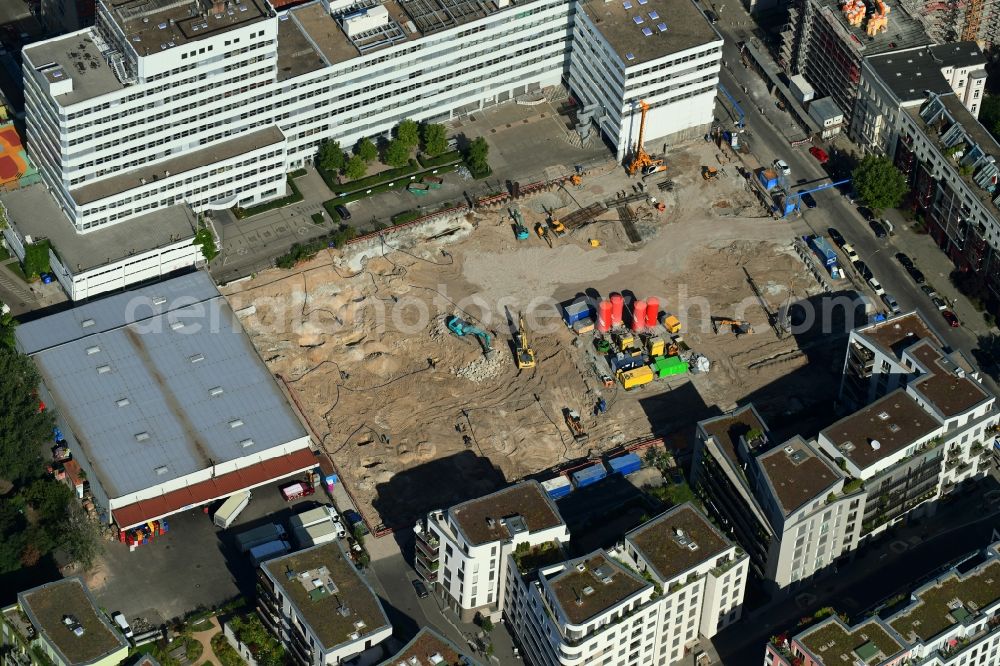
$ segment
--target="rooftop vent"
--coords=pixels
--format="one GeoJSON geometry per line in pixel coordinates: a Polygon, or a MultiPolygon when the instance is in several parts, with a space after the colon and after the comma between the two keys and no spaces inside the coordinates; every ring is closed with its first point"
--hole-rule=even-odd
{"type": "Polygon", "coordinates": [[[877,414],[879,419],[884,421],[889,419],[889,415],[887,412],[883,411],[877,414]]]}
{"type": "Polygon", "coordinates": [[[92,355],[100,352],[102,349],[98,346],[91,346],[86,349],[87,356],[88,355],[92,355]]]}
{"type": "Polygon", "coordinates": [[[241,426],[245,424],[244,423],[241,419],[234,419],[229,422],[229,426],[232,428],[236,428],[241,426]]]}
{"type": "Polygon", "coordinates": [[[362,620],[360,619],[356,621],[355,620],[354,625],[355,629],[360,630],[366,627],[366,623],[362,620]]]}
{"type": "Polygon", "coordinates": [[[344,617],[348,617],[351,613],[350,607],[342,603],[337,610],[340,615],[344,617]]]}
{"type": "Polygon", "coordinates": [[[360,635],[358,632],[354,631],[349,634],[349,637],[353,640],[358,640],[360,639],[360,635]]]}
{"type": "Polygon", "coordinates": [[[81,323],[81,327],[86,328],[91,327],[95,325],[95,320],[91,318],[90,318],[83,320],[81,323]]]}
{"type": "Polygon", "coordinates": [[[581,562],[576,565],[576,570],[581,573],[586,571],[586,564],[583,562],[581,562]]]}
{"type": "Polygon", "coordinates": [[[100,365],[102,366],[98,366],[97,370],[99,374],[105,374],[110,373],[111,369],[109,365],[100,365]]]}
{"type": "Polygon", "coordinates": [[[143,431],[134,435],[137,442],[141,442],[146,441],[150,439],[150,435],[147,431],[143,431]]]}
{"type": "Polygon", "coordinates": [[[785,446],[783,450],[786,454],[790,455],[794,453],[795,449],[791,446],[785,446]]]}
{"type": "Polygon", "coordinates": [[[496,523],[495,519],[491,517],[487,517],[486,520],[487,527],[490,529],[494,529],[496,527],[496,523]]]}
{"type": "Polygon", "coordinates": [[[80,625],[76,625],[72,630],[72,631],[77,637],[81,637],[84,635],[85,631],[83,627],[80,625]]]}
{"type": "Polygon", "coordinates": [[[156,296],[151,299],[153,304],[157,306],[162,305],[166,302],[167,298],[160,296],[156,296]]]}
{"type": "Polygon", "coordinates": [[[204,360],[204,355],[200,353],[198,353],[189,357],[190,362],[193,363],[197,363],[204,360]]]}
{"type": "Polygon", "coordinates": [[[898,433],[901,429],[899,425],[895,424],[890,424],[889,426],[889,430],[894,433],[898,433]]]}
{"type": "Polygon", "coordinates": [[[593,587],[588,585],[588,586],[584,587],[582,591],[584,595],[584,596],[588,596],[593,595],[595,591],[593,587]]]}
{"type": "Polygon", "coordinates": [[[157,466],[154,471],[157,475],[161,476],[167,474],[168,470],[168,466],[157,466]]]}
{"type": "Polygon", "coordinates": [[[626,59],[629,61],[633,61],[635,58],[634,54],[630,52],[626,53],[626,59]]]}
{"type": "Polygon", "coordinates": [[[170,323],[170,329],[175,331],[180,329],[184,327],[184,323],[180,321],[175,321],[170,323]]]}
{"type": "Polygon", "coordinates": [[[248,448],[253,446],[254,442],[252,439],[245,439],[240,442],[241,449],[242,448],[248,448]]]}
{"type": "Polygon", "coordinates": [[[209,390],[210,396],[215,397],[222,395],[224,391],[222,387],[215,387],[210,389],[209,390]]]}
{"type": "Polygon", "coordinates": [[[128,398],[121,398],[116,401],[117,406],[120,407],[129,406],[130,402],[128,398]]]}

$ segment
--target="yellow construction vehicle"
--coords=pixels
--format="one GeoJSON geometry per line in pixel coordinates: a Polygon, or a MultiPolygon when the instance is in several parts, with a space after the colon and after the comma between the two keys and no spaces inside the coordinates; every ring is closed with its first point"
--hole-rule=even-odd
{"type": "Polygon", "coordinates": [[[589,437],[583,429],[580,415],[574,410],[565,407],[563,410],[565,421],[572,434],[575,441],[580,442],[586,441],[589,437]]]}
{"type": "Polygon", "coordinates": [[[594,239],[592,238],[588,240],[591,247],[600,247],[602,242],[598,239],[594,239]]]}
{"type": "Polygon", "coordinates": [[[549,237],[547,228],[540,222],[535,227],[536,234],[547,243],[550,248],[552,248],[552,242],[550,237],[549,237]]]}
{"type": "Polygon", "coordinates": [[[640,100],[639,105],[641,113],[639,131],[633,159],[628,168],[629,175],[633,176],[637,173],[641,172],[644,176],[667,170],[662,159],[655,160],[644,150],[644,133],[647,114],[650,108],[649,104],[644,100],[640,100]]]}
{"type": "Polygon", "coordinates": [[[712,318],[713,331],[718,334],[721,327],[729,326],[734,334],[738,337],[742,335],[753,334],[754,331],[750,323],[744,320],[739,320],[723,318],[712,318]]]}
{"type": "Polygon", "coordinates": [[[714,180],[718,175],[718,169],[714,167],[708,166],[702,166],[702,175],[703,179],[707,181],[714,180]]]}
{"type": "Polygon", "coordinates": [[[565,234],[566,230],[565,226],[561,222],[550,215],[548,219],[548,225],[557,238],[565,234]]]}
{"type": "Polygon", "coordinates": [[[571,184],[575,186],[580,186],[582,183],[582,177],[579,175],[571,175],[570,180],[571,184]]]}
{"type": "Polygon", "coordinates": [[[679,333],[681,330],[681,321],[675,316],[668,313],[663,317],[662,324],[664,327],[671,335],[679,333]]]}
{"type": "Polygon", "coordinates": [[[535,367],[536,362],[534,350],[530,347],[523,319],[519,314],[518,323],[518,332],[515,341],[515,350],[518,369],[525,369],[535,367]]]}

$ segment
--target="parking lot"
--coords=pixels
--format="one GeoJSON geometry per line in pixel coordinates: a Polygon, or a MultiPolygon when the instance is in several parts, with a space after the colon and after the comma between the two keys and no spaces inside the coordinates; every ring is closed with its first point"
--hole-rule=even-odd
{"type": "Polygon", "coordinates": [[[124,543],[108,543],[98,563],[88,575],[88,583],[101,606],[111,611],[120,611],[131,620],[141,617],[156,625],[176,617],[184,616],[199,607],[217,606],[241,594],[254,598],[256,574],[248,556],[238,551],[234,545],[234,538],[237,533],[268,522],[286,522],[292,513],[329,500],[320,488],[315,495],[285,503],[278,490],[286,480],[254,489],[252,500],[229,529],[221,530],[213,524],[210,513],[194,510],[168,517],[169,532],[130,552],[124,543]]]}

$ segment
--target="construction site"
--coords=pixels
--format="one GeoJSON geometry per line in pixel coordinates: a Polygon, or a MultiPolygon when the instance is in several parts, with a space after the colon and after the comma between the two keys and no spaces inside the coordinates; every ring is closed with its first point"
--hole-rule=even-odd
{"type": "Polygon", "coordinates": [[[290,270],[271,269],[223,289],[267,366],[280,378],[374,532],[403,526],[430,510],[486,493],[514,479],[545,474],[658,435],[682,442],[697,420],[751,400],[769,420],[793,419],[795,409],[809,410],[790,395],[832,398],[838,369],[830,344],[813,344],[788,331],[780,313],[826,291],[794,244],[794,226],[775,218],[715,143],[697,141],[675,149],[667,163],[652,159],[635,178],[614,161],[544,187],[521,186],[521,192],[320,254],[290,270]],[[832,355],[818,363],[815,354],[832,355]]]}

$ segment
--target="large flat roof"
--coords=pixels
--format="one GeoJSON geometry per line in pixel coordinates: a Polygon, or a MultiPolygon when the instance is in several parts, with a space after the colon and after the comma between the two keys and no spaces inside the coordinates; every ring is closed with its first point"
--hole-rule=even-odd
{"type": "MultiPolygon", "coordinates": [[[[352,40],[318,1],[292,9],[290,13],[294,20],[308,39],[319,48],[323,55],[330,64],[336,64],[362,55],[362,48],[365,54],[402,42],[422,36],[419,26],[396,0],[386,0],[380,3],[387,11],[394,24],[386,33],[367,37],[361,36],[356,40],[352,40]]],[[[479,0],[441,0],[453,4],[459,5],[466,2],[480,5],[479,0]]],[[[425,0],[437,4],[439,0],[425,0]]]]}
{"type": "Polygon", "coordinates": [[[715,30],[704,15],[691,0],[587,0],[580,5],[583,11],[618,55],[624,65],[630,67],[713,42],[721,42],[722,38],[715,30]],[[647,36],[644,32],[644,27],[652,33],[647,36]]]}
{"type": "Polygon", "coordinates": [[[101,611],[79,577],[72,577],[43,585],[18,594],[18,602],[36,630],[46,635],[70,666],[94,663],[128,646],[124,638],[111,624],[101,611]],[[70,615],[84,632],[78,636],[63,620],[70,615]]]}
{"type": "Polygon", "coordinates": [[[197,226],[196,218],[188,205],[177,205],[150,212],[138,217],[114,224],[103,226],[86,233],[78,233],[48,190],[40,183],[25,188],[0,193],[0,201],[7,211],[8,219],[22,234],[37,239],[48,239],[62,263],[72,272],[77,273],[118,261],[127,257],[172,244],[180,240],[193,239],[197,226]]]}
{"type": "Polygon", "coordinates": [[[906,351],[928,372],[926,377],[910,383],[911,387],[935,406],[946,419],[966,412],[990,400],[992,396],[976,381],[965,375],[965,371],[925,340],[906,351]]]}
{"type": "Polygon", "coordinates": [[[264,128],[237,135],[206,147],[164,160],[143,165],[135,169],[83,185],[70,191],[70,195],[78,205],[86,205],[156,181],[160,178],[178,175],[202,167],[258,150],[264,147],[281,143],[285,138],[281,130],[275,124],[264,128]]]}
{"type": "Polygon", "coordinates": [[[755,458],[774,493],[785,516],[789,515],[804,505],[826,495],[831,487],[844,476],[838,468],[817,452],[800,437],[796,437],[755,458]]]}
{"type": "Polygon", "coordinates": [[[722,450],[732,463],[740,466],[740,458],[738,452],[740,438],[746,436],[752,429],[767,433],[766,426],[752,405],[747,405],[728,414],[704,420],[699,423],[700,427],[710,436],[714,437],[722,450]]]}
{"type": "Polygon", "coordinates": [[[54,97],[55,102],[63,106],[76,104],[102,95],[121,90],[124,86],[113,72],[93,40],[92,33],[93,27],[82,31],[31,44],[24,49],[24,56],[28,64],[34,69],[39,70],[51,81],[56,81],[56,67],[63,72],[57,78],[68,78],[72,80],[72,91],[54,97]]]}
{"type": "Polygon", "coordinates": [[[197,272],[97,300],[20,325],[16,334],[20,348],[33,357],[46,386],[110,499],[171,482],[222,463],[237,461],[244,467],[272,456],[268,451],[308,436],[223,297],[218,292],[207,273],[197,272]]]}
{"type": "Polygon", "coordinates": [[[131,45],[140,56],[153,54],[203,38],[217,35],[235,28],[244,26],[274,15],[264,0],[234,0],[230,2],[215,0],[100,0],[110,9],[109,14],[122,30],[131,45]]]}
{"type": "Polygon", "coordinates": [[[725,537],[709,522],[707,518],[690,503],[685,503],[666,512],[626,534],[626,538],[653,569],[653,573],[663,582],[667,582],[707,560],[712,559],[731,547],[725,537]],[[695,548],[690,547],[691,543],[697,544],[695,548]],[[683,534],[683,538],[678,533],[678,529],[683,534]]]}
{"type": "Polygon", "coordinates": [[[537,481],[526,481],[488,495],[459,504],[450,509],[449,513],[470,544],[474,546],[506,539],[521,531],[536,532],[561,525],[563,521],[552,501],[537,481]],[[523,524],[515,518],[523,519],[523,524]]]}
{"type": "Polygon", "coordinates": [[[797,640],[824,663],[833,666],[837,664],[856,664],[859,660],[866,665],[878,664],[901,651],[904,646],[890,634],[878,620],[872,620],[849,628],[835,615],[828,620],[796,636],[797,640]]]}
{"type": "Polygon", "coordinates": [[[941,340],[935,335],[926,322],[916,311],[873,324],[865,328],[858,330],[859,335],[887,354],[899,360],[902,358],[902,352],[910,346],[921,340],[929,340],[938,346],[942,346],[941,340]]]}
{"type": "Polygon", "coordinates": [[[321,69],[326,66],[324,59],[314,46],[312,41],[308,38],[293,14],[289,13],[282,16],[278,23],[278,61],[277,65],[279,82],[321,69]]]}
{"type": "Polygon", "coordinates": [[[946,67],[967,67],[979,64],[985,65],[986,58],[975,42],[961,42],[953,44],[935,45],[899,51],[891,51],[871,57],[868,62],[880,78],[900,101],[912,101],[924,99],[926,90],[940,94],[951,92],[951,88],[940,69],[946,67]]]}
{"type": "Polygon", "coordinates": [[[821,432],[840,452],[862,470],[922,439],[940,427],[940,423],[917,403],[902,387],[830,426],[821,432]]]}
{"type": "Polygon", "coordinates": [[[928,641],[966,617],[977,615],[979,610],[1000,600],[1000,561],[993,559],[964,576],[952,571],[913,593],[916,602],[890,619],[891,626],[902,636],[908,638],[912,632],[923,641],[928,641]]]}
{"type": "Polygon", "coordinates": [[[480,662],[473,659],[452,643],[433,630],[425,627],[420,630],[414,638],[392,657],[380,663],[379,666],[480,666],[480,662]]]}
{"type": "Polygon", "coordinates": [[[919,20],[907,13],[905,8],[898,3],[889,1],[891,11],[888,16],[887,29],[872,38],[866,34],[867,19],[859,27],[851,26],[840,6],[840,0],[812,0],[824,11],[829,13],[831,19],[847,37],[853,49],[864,57],[891,51],[929,44],[931,41],[919,20]]]}
{"type": "Polygon", "coordinates": [[[276,587],[282,591],[321,643],[324,650],[328,651],[342,644],[358,640],[390,625],[381,603],[369,585],[360,575],[339,544],[335,542],[310,548],[267,561],[263,565],[276,587]]]}
{"type": "Polygon", "coordinates": [[[567,562],[565,569],[546,580],[564,615],[570,623],[578,625],[622,603],[651,584],[599,550],[584,557],[567,562]]]}

